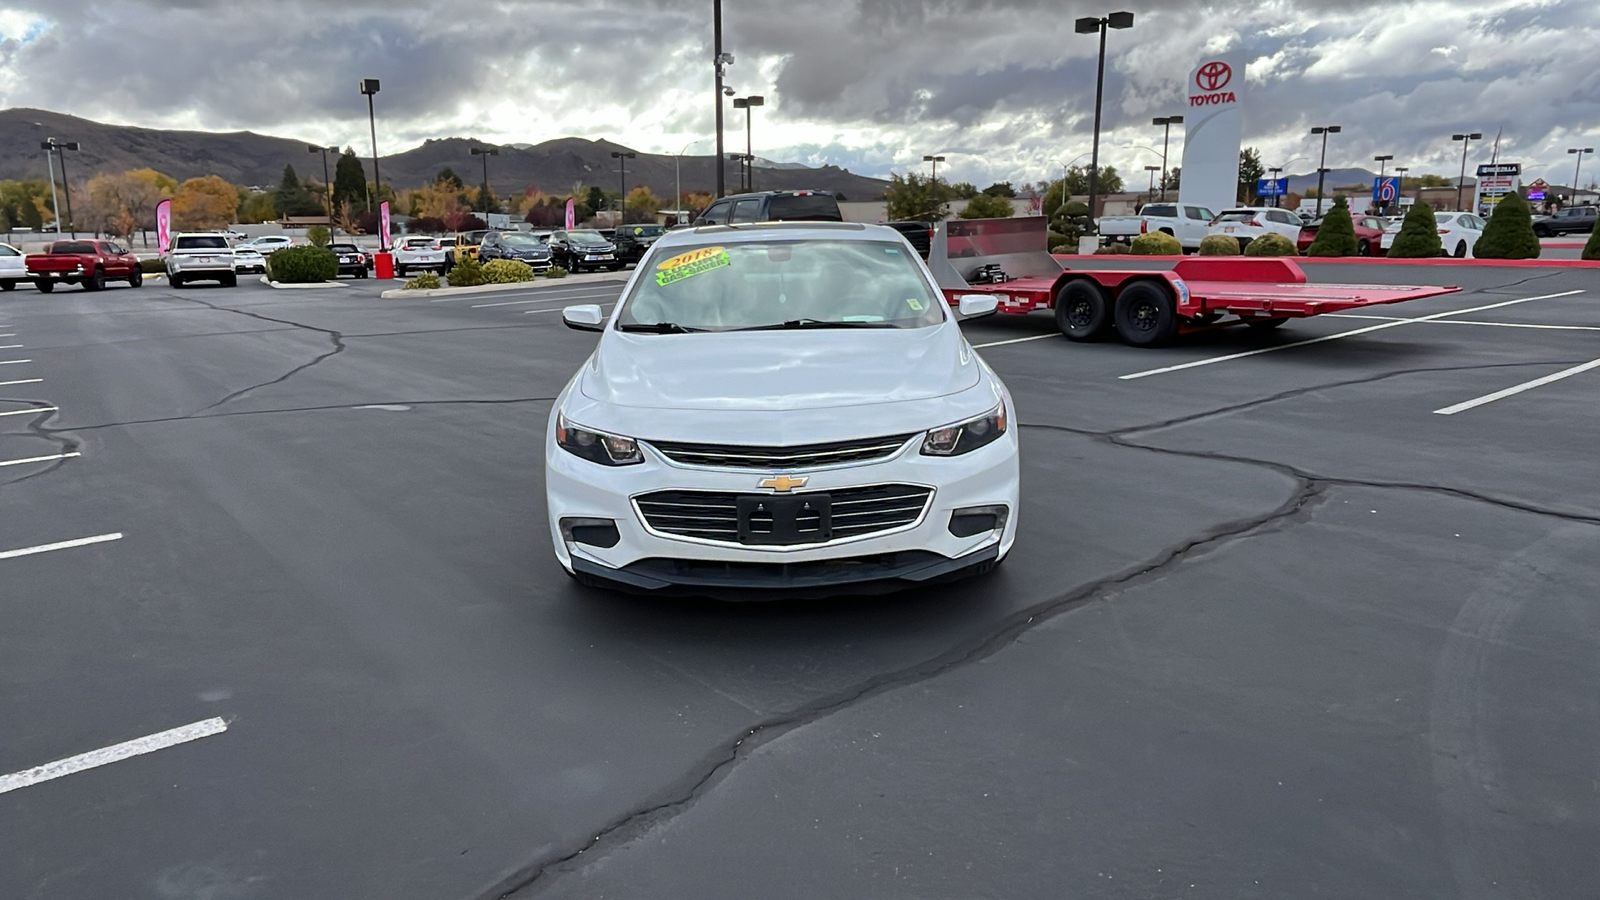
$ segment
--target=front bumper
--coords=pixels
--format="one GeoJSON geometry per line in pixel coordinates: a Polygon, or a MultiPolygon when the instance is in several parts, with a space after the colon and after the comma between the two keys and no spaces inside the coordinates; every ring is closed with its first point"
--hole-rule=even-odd
{"type": "Polygon", "coordinates": [[[1005,556],[1015,538],[1019,503],[1017,437],[1014,426],[1003,438],[962,457],[921,457],[916,439],[885,461],[800,472],[809,478],[804,493],[886,484],[911,484],[934,489],[923,513],[914,523],[889,531],[813,544],[756,546],[676,536],[648,528],[633,501],[641,495],[666,490],[730,492],[746,495],[768,495],[757,484],[775,472],[687,467],[673,463],[645,444],[645,463],[623,467],[600,466],[561,450],[546,433],[546,494],[554,551],[567,571],[627,589],[652,593],[708,595],[737,599],[886,592],[946,577],[1005,556]],[[1002,527],[958,537],[950,528],[955,511],[1002,505],[1008,510],[1002,527]],[[562,519],[614,523],[615,545],[599,546],[563,537],[562,519]]]}

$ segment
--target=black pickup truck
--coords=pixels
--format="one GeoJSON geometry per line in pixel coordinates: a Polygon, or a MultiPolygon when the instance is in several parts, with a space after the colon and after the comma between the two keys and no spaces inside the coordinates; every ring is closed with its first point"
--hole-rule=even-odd
{"type": "Polygon", "coordinates": [[[885,222],[886,227],[892,228],[902,233],[908,241],[924,260],[928,259],[933,238],[936,232],[936,225],[931,222],[915,221],[885,222]]]}
{"type": "Polygon", "coordinates": [[[1591,233],[1600,217],[1600,207],[1592,206],[1577,206],[1563,209],[1550,216],[1542,216],[1533,218],[1533,229],[1538,237],[1548,237],[1576,233],[1591,233]]]}

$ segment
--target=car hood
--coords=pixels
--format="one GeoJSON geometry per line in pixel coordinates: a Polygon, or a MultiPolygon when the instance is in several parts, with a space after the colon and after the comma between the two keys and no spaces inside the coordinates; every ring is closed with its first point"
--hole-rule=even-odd
{"type": "Polygon", "coordinates": [[[608,331],[580,377],[579,388],[584,397],[613,406],[657,410],[783,411],[826,409],[939,398],[972,388],[981,378],[980,365],[953,322],[942,326],[917,329],[819,329],[674,335],[643,335],[608,331]]]}

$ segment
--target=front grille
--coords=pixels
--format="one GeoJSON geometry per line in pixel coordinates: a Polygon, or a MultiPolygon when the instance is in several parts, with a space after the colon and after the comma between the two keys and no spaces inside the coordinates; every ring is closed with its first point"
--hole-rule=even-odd
{"type": "Polygon", "coordinates": [[[650,445],[674,462],[685,465],[743,469],[786,470],[812,468],[875,461],[892,455],[915,435],[905,434],[828,443],[779,447],[649,441],[650,445]]]}
{"type": "Polygon", "coordinates": [[[637,497],[635,503],[646,524],[656,532],[732,544],[759,545],[803,545],[871,535],[911,525],[920,519],[934,491],[929,487],[895,484],[789,494],[747,494],[701,491],[661,491],[637,497]],[[789,504],[793,521],[788,526],[774,518],[773,504],[789,504]]]}

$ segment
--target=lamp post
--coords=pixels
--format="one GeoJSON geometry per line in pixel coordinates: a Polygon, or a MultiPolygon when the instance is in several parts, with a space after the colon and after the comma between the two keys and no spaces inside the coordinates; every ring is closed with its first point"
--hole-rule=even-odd
{"type": "Polygon", "coordinates": [[[1181,114],[1163,117],[1156,117],[1152,119],[1152,125],[1162,126],[1164,130],[1161,171],[1161,200],[1165,201],[1166,184],[1167,180],[1166,173],[1168,161],[1168,150],[1171,125],[1183,123],[1184,118],[1181,114]]]}
{"type": "Polygon", "coordinates": [[[677,193],[674,199],[674,217],[677,224],[682,224],[682,212],[683,194],[681,186],[681,160],[684,154],[692,147],[701,142],[697,140],[685,145],[675,157],[675,180],[677,193]]]}
{"type": "Polygon", "coordinates": [[[40,147],[46,151],[47,161],[47,167],[49,172],[52,195],[52,209],[54,213],[56,232],[58,236],[61,232],[61,207],[56,188],[56,181],[54,171],[54,138],[48,138],[40,147]]]}
{"type": "Polygon", "coordinates": [[[935,206],[929,209],[930,213],[936,212],[938,207],[941,202],[939,193],[937,189],[937,167],[939,163],[945,161],[947,157],[940,155],[924,155],[923,160],[932,164],[932,171],[929,196],[935,206]]]}
{"type": "Polygon", "coordinates": [[[499,148],[488,148],[474,147],[469,150],[471,155],[480,157],[482,161],[483,181],[483,187],[482,200],[485,214],[489,214],[489,185],[487,171],[487,161],[490,156],[499,156],[499,148]]]}
{"type": "Polygon", "coordinates": [[[741,170],[743,190],[748,191],[754,191],[753,177],[752,120],[752,109],[764,106],[764,96],[758,95],[751,95],[743,98],[734,98],[733,103],[734,109],[746,109],[747,138],[746,157],[747,170],[741,170]],[[745,181],[745,172],[749,173],[745,181]]]}
{"type": "Polygon", "coordinates": [[[1478,140],[1482,138],[1482,133],[1474,132],[1470,133],[1457,133],[1452,135],[1451,140],[1463,142],[1462,160],[1460,174],[1458,180],[1457,203],[1457,211],[1462,211],[1465,171],[1467,162],[1468,148],[1472,140],[1478,140]]]}
{"type": "Polygon", "coordinates": [[[723,83],[726,72],[726,67],[734,63],[734,55],[723,52],[722,13],[722,0],[713,0],[714,12],[714,40],[713,44],[715,77],[716,127],[716,197],[725,196],[725,174],[724,161],[725,147],[724,134],[723,83]]]}
{"type": "Polygon", "coordinates": [[[1161,171],[1163,167],[1151,165],[1146,165],[1144,168],[1149,174],[1150,181],[1147,193],[1147,202],[1155,201],[1155,173],[1161,171]]]}
{"type": "Polygon", "coordinates": [[[1580,185],[1581,163],[1584,154],[1592,154],[1596,151],[1592,148],[1571,148],[1566,151],[1570,154],[1575,155],[1576,160],[1574,180],[1572,188],[1572,197],[1573,205],[1576,205],[1576,198],[1580,185]]]}
{"type": "Polygon", "coordinates": [[[1320,126],[1311,128],[1311,135],[1322,135],[1322,143],[1321,154],[1318,171],[1318,192],[1315,216],[1320,219],[1325,191],[1327,134],[1341,133],[1342,126],[1334,125],[1332,126],[1320,126]]]}
{"type": "Polygon", "coordinates": [[[619,196],[617,225],[621,225],[625,208],[626,192],[626,160],[637,158],[637,153],[629,151],[611,151],[610,156],[619,161],[619,182],[620,192],[619,196]]]}
{"type": "Polygon", "coordinates": [[[1381,200],[1381,190],[1386,163],[1394,158],[1393,155],[1376,155],[1373,160],[1380,162],[1380,171],[1378,180],[1379,188],[1379,215],[1386,215],[1387,207],[1387,201],[1381,200]]]}
{"type": "Polygon", "coordinates": [[[1107,35],[1107,28],[1123,29],[1132,28],[1135,14],[1129,12],[1114,12],[1103,18],[1092,17],[1078,18],[1075,23],[1075,32],[1079,34],[1099,34],[1099,49],[1095,101],[1095,111],[1089,180],[1090,234],[1097,234],[1097,228],[1095,224],[1098,186],[1098,153],[1102,118],[1104,73],[1107,35]]]}
{"type": "MultiPolygon", "coordinates": [[[[360,81],[360,92],[367,97],[369,108],[369,125],[371,136],[374,167],[374,186],[368,193],[367,207],[369,212],[373,210],[372,195],[381,192],[381,176],[379,170],[379,157],[375,127],[375,114],[373,96],[380,91],[380,83],[378,79],[368,78],[360,81]]],[[[380,253],[388,250],[384,237],[380,228],[380,253]]]]}
{"type": "Polygon", "coordinates": [[[338,153],[340,148],[334,147],[307,146],[308,153],[321,154],[324,173],[325,204],[327,213],[329,236],[331,242],[334,230],[334,223],[332,199],[332,184],[329,172],[329,167],[327,155],[329,152],[338,153]]]}
{"type": "MultiPolygon", "coordinates": [[[[71,237],[75,238],[75,222],[72,212],[70,193],[70,183],[66,172],[64,151],[70,150],[75,152],[80,149],[80,144],[76,142],[61,142],[51,137],[41,144],[42,148],[55,153],[59,159],[61,174],[62,187],[65,198],[68,227],[71,237]]],[[[57,234],[60,234],[60,218],[58,209],[57,216],[57,234]]],[[[52,189],[54,184],[52,175],[52,189]]]]}

